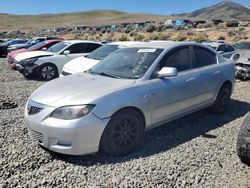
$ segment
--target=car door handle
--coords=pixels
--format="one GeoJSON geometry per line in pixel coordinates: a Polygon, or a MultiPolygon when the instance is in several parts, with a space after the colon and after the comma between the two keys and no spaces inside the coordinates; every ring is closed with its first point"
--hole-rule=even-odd
{"type": "Polygon", "coordinates": [[[186,82],[190,82],[196,79],[192,77],[188,79],[187,78],[186,82]]]}
{"type": "Polygon", "coordinates": [[[220,74],[221,71],[217,71],[213,73],[215,74],[213,75],[220,74]]]}

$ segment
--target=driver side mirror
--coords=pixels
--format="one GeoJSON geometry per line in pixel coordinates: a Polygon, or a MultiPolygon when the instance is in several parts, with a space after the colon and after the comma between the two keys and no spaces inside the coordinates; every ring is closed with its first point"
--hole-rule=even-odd
{"type": "Polygon", "coordinates": [[[43,50],[41,51],[46,51],[48,49],[45,47],[41,49],[43,50]]]}
{"type": "Polygon", "coordinates": [[[68,50],[66,50],[62,53],[65,55],[71,54],[70,53],[70,51],[68,50]]]}
{"type": "Polygon", "coordinates": [[[157,74],[157,75],[159,78],[164,77],[173,77],[177,76],[178,73],[176,68],[172,67],[163,67],[157,74]]]}

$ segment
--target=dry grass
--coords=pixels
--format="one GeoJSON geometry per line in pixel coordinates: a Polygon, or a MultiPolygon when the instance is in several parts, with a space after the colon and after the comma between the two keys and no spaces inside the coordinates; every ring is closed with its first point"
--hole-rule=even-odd
{"type": "Polygon", "coordinates": [[[21,16],[5,14],[0,14],[0,31],[20,30],[24,31],[28,31],[32,30],[49,28],[68,27],[83,25],[99,25],[115,23],[130,22],[138,22],[151,20],[158,21],[164,21],[170,17],[165,16],[161,16],[148,14],[131,14],[123,12],[111,10],[95,10],[93,11],[81,12],[77,13],[57,14],[48,14],[29,16],[21,16]]]}

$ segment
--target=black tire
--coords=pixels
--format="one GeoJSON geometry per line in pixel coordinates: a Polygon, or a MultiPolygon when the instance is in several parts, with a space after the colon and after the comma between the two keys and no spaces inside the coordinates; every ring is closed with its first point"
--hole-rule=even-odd
{"type": "Polygon", "coordinates": [[[46,64],[40,66],[38,70],[38,75],[39,79],[46,81],[47,81],[57,78],[59,76],[58,71],[56,66],[50,63],[46,63],[46,64]]]}
{"type": "Polygon", "coordinates": [[[231,97],[232,91],[232,87],[230,83],[226,83],[224,84],[223,84],[219,91],[216,99],[214,103],[211,107],[212,108],[210,108],[212,112],[220,114],[225,112],[226,108],[229,103],[231,97]]]}
{"type": "Polygon", "coordinates": [[[237,154],[243,163],[250,164],[250,113],[248,113],[242,125],[238,134],[237,144],[236,148],[237,150],[237,154]]]}
{"type": "Polygon", "coordinates": [[[136,111],[130,110],[123,110],[121,111],[116,113],[112,116],[110,121],[106,127],[102,136],[101,143],[101,149],[108,154],[112,156],[121,156],[129,153],[135,150],[141,143],[143,139],[144,129],[144,123],[140,115],[136,111]]]}

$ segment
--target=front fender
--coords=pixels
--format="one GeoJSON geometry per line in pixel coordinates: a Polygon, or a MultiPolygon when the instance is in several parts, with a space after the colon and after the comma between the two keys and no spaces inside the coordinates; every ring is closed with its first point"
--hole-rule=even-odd
{"type": "Polygon", "coordinates": [[[149,92],[149,87],[141,86],[134,86],[129,88],[128,88],[117,91],[102,97],[96,101],[95,102],[96,106],[93,111],[94,114],[98,117],[102,119],[108,118],[118,111],[124,108],[130,107],[134,107],[140,110],[143,114],[145,118],[145,125],[146,127],[150,125],[151,123],[151,102],[149,92]]]}

